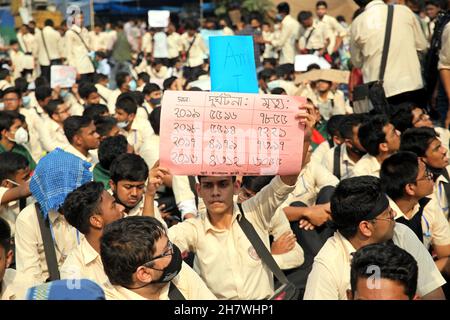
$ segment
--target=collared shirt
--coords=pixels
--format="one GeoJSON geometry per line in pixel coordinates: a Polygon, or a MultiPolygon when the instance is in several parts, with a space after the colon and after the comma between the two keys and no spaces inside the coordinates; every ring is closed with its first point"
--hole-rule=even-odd
{"type": "Polygon", "coordinates": [[[40,128],[38,130],[42,145],[45,151],[50,152],[59,147],[63,149],[70,144],[66,136],[65,136],[63,128],[55,121],[48,117],[43,120],[44,125],[40,128]]]}
{"type": "Polygon", "coordinates": [[[180,53],[182,50],[182,46],[181,35],[175,32],[173,32],[173,33],[167,36],[168,56],[171,59],[179,57],[180,53]]]}
{"type": "MultiPolygon", "coordinates": [[[[424,206],[421,222],[423,234],[423,242],[426,248],[429,249],[431,245],[443,246],[450,245],[450,226],[436,200],[432,197],[425,207],[424,206]]],[[[410,220],[419,212],[420,206],[419,202],[415,205],[412,211],[413,212],[411,217],[407,217],[393,200],[388,197],[390,205],[396,214],[395,220],[402,217],[407,220],[410,220]]]]}
{"type": "MultiPolygon", "coordinates": [[[[421,73],[421,68],[417,52],[426,50],[427,46],[427,42],[421,28],[419,21],[413,13],[408,7],[401,5],[395,5],[392,33],[383,86],[387,97],[423,88],[423,83],[421,73]]],[[[358,68],[362,68],[363,78],[365,83],[372,81],[378,80],[386,26],[387,22],[387,7],[382,0],[374,0],[367,5],[365,11],[354,20],[351,26],[351,34],[350,43],[351,59],[354,66],[358,68]]]]}
{"type": "Polygon", "coordinates": [[[80,245],[72,250],[63,264],[60,271],[61,279],[88,279],[93,281],[100,285],[104,289],[113,289],[106,274],[105,273],[100,255],[89,243],[84,237],[80,242],[80,245]]]}
{"type": "Polygon", "coordinates": [[[33,107],[27,108],[20,108],[19,111],[21,114],[25,116],[27,125],[28,125],[29,139],[30,152],[32,156],[35,161],[39,161],[43,154],[43,148],[40,139],[39,132],[38,128],[43,126],[43,118],[39,115],[37,107],[33,107]]]}
{"type": "Polygon", "coordinates": [[[186,57],[187,61],[187,66],[192,67],[202,66],[204,59],[205,55],[209,53],[204,42],[200,34],[196,33],[195,38],[189,36],[189,35],[186,31],[181,37],[183,49],[186,53],[191,45],[191,47],[186,57]],[[192,46],[191,44],[194,39],[192,46]]]}
{"type": "Polygon", "coordinates": [[[121,128],[121,133],[126,137],[129,144],[134,147],[135,153],[140,154],[141,149],[145,143],[150,140],[152,135],[154,135],[154,132],[149,122],[142,119],[136,117],[131,125],[130,131],[127,131],[121,128]]]}
{"type": "Polygon", "coordinates": [[[115,114],[116,104],[118,98],[122,92],[118,89],[113,90],[107,89],[110,91],[108,96],[106,97],[105,97],[108,101],[108,109],[110,114],[113,115],[115,114]]]}
{"type": "MultiPolygon", "coordinates": [[[[446,219],[448,220],[449,214],[449,205],[447,196],[445,190],[444,185],[450,183],[443,175],[440,175],[437,179],[434,186],[433,197],[442,211],[446,219]]],[[[447,173],[450,173],[450,166],[448,166],[444,169],[447,170],[447,173]]]]}
{"type": "Polygon", "coordinates": [[[327,25],[327,26],[330,31],[330,43],[328,47],[328,52],[331,54],[333,50],[336,43],[336,38],[337,36],[344,37],[347,35],[347,30],[333,17],[329,15],[325,14],[320,21],[320,19],[318,19],[318,20],[327,25]]]}
{"type": "Polygon", "coordinates": [[[282,64],[289,63],[293,64],[295,59],[296,51],[295,45],[300,35],[300,25],[298,21],[291,16],[287,14],[283,19],[281,23],[281,32],[277,34],[273,41],[272,40],[272,45],[277,49],[281,49],[280,55],[280,59],[279,63],[282,64]]]}
{"type": "MultiPolygon", "coordinates": [[[[340,160],[340,164],[341,180],[348,178],[352,176],[355,164],[348,155],[345,144],[341,144],[340,160]]],[[[327,168],[329,172],[333,173],[334,163],[334,151],[336,147],[333,147],[327,152],[323,158],[322,165],[327,168]]]]}
{"type": "Polygon", "coordinates": [[[61,37],[60,33],[50,26],[45,26],[42,30],[37,37],[37,41],[39,48],[38,56],[40,65],[46,66],[50,66],[50,60],[61,59],[62,55],[61,48],[61,37]]]}
{"type": "MultiPolygon", "coordinates": [[[[235,202],[233,210],[233,215],[230,229],[218,229],[212,225],[207,214],[195,219],[188,219],[168,229],[169,239],[177,245],[181,251],[189,251],[195,253],[194,268],[218,299],[263,299],[269,297],[274,291],[273,275],[269,268],[263,263],[236,220],[242,218],[238,207],[235,202]]],[[[271,221],[277,208],[295,188],[295,186],[286,186],[278,175],[254,197],[244,202],[242,206],[246,217],[252,224],[266,246],[270,249],[268,229],[271,225],[271,221]]]]}
{"type": "Polygon", "coordinates": [[[39,284],[26,274],[17,271],[13,269],[7,268],[5,272],[1,285],[0,300],[25,300],[27,291],[30,287],[39,284]]]}
{"type": "MultiPolygon", "coordinates": [[[[108,111],[111,113],[109,114],[114,114],[114,112],[112,113],[110,112],[113,111],[115,111],[115,105],[114,106],[113,110],[110,109],[109,103],[110,97],[113,91],[106,87],[100,84],[95,84],[96,89],[97,87],[98,93],[101,97],[102,103],[107,105],[108,107],[108,111]]],[[[115,101],[114,100],[114,105],[115,103],[115,101]]]]}
{"type": "MultiPolygon", "coordinates": [[[[16,233],[15,237],[16,255],[16,262],[17,270],[30,275],[37,281],[42,283],[46,281],[49,276],[47,264],[45,257],[43,242],[36,211],[35,204],[30,204],[20,213],[16,221],[16,233]]],[[[83,237],[77,230],[70,225],[60,213],[51,211],[49,214],[49,218],[54,239],[56,255],[59,268],[63,264],[67,256],[77,245],[77,239],[83,237]]]]}
{"type": "Polygon", "coordinates": [[[450,39],[450,23],[447,23],[442,34],[442,46],[439,55],[439,59],[438,68],[439,70],[444,69],[450,69],[450,41],[447,40],[450,39]]]}
{"type": "Polygon", "coordinates": [[[86,28],[81,29],[75,24],[65,33],[67,52],[67,61],[69,65],[75,67],[79,74],[86,74],[95,72],[94,66],[90,59],[89,54],[91,48],[89,48],[89,36],[88,32],[86,28]],[[81,37],[83,41],[79,38],[81,37]]]}
{"type": "MultiPolygon", "coordinates": [[[[11,229],[11,236],[13,237],[15,234],[15,223],[20,210],[19,200],[15,200],[17,201],[11,201],[11,202],[0,205],[0,217],[6,220],[8,223],[11,229]]],[[[0,204],[2,199],[6,192],[11,189],[4,187],[0,186],[0,204]]]]}
{"type": "MultiPolygon", "coordinates": [[[[312,269],[307,281],[304,298],[306,300],[347,300],[346,290],[350,288],[350,271],[352,254],[356,251],[352,244],[338,232],[335,232],[333,237],[329,238],[324,245],[315,258],[312,269]]],[[[393,243],[410,253],[414,257],[418,264],[418,279],[417,292],[420,296],[424,296],[440,287],[446,282],[437,268],[431,256],[412,231],[406,226],[397,222],[394,228],[393,243]]]]}
{"type": "Polygon", "coordinates": [[[315,20],[312,26],[306,29],[300,39],[299,44],[300,49],[320,50],[325,48],[326,42],[328,40],[331,38],[332,34],[327,24],[324,23],[317,20],[315,20]]]}
{"type": "Polygon", "coordinates": [[[95,31],[90,31],[89,34],[89,43],[91,50],[96,51],[106,51],[107,47],[107,38],[105,33],[103,32],[98,33],[100,34],[96,34],[95,31]]]}
{"type": "Polygon", "coordinates": [[[87,162],[91,163],[90,171],[92,172],[94,168],[95,163],[94,163],[92,155],[88,152],[88,155],[86,156],[83,154],[72,145],[70,144],[64,147],[63,150],[74,155],[87,162]]]}
{"type": "Polygon", "coordinates": [[[152,35],[149,33],[151,32],[147,32],[143,35],[142,39],[142,43],[141,47],[143,52],[149,54],[151,54],[153,46],[152,39],[152,35]]]}
{"type": "MultiPolygon", "coordinates": [[[[180,272],[172,281],[182,294],[186,300],[215,300],[217,299],[211,292],[195,271],[190,268],[187,264],[183,262],[180,272]]],[[[107,300],[146,300],[144,297],[126,288],[119,286],[114,286],[114,290],[106,289],[105,293],[107,300]]],[[[169,300],[169,291],[170,283],[164,286],[160,293],[159,300],[169,300]]]]}
{"type": "Polygon", "coordinates": [[[323,141],[313,152],[311,158],[311,162],[315,162],[322,163],[323,160],[328,151],[331,150],[330,145],[328,141],[323,141]]]}
{"type": "Polygon", "coordinates": [[[380,178],[380,173],[381,165],[378,161],[377,158],[369,154],[366,154],[355,164],[352,177],[362,176],[364,175],[368,175],[380,178]]]}

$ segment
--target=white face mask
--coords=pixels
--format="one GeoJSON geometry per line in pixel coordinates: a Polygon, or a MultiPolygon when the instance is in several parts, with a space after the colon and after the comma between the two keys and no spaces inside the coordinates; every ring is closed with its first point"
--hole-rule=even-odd
{"type": "Polygon", "coordinates": [[[16,132],[15,131],[14,139],[8,139],[18,144],[23,144],[27,143],[29,138],[28,133],[23,127],[19,127],[21,128],[18,128],[16,132]]]}
{"type": "Polygon", "coordinates": [[[129,121],[121,121],[123,122],[119,122],[118,121],[117,126],[122,129],[126,128],[129,124],[129,121]]]}

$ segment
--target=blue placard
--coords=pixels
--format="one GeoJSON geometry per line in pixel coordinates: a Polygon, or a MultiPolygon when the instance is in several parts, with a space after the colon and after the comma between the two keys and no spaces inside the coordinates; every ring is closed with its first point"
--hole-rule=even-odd
{"type": "Polygon", "coordinates": [[[258,88],[253,41],[253,36],[218,36],[209,38],[210,52],[211,89],[211,91],[222,92],[258,93],[258,88]]]}

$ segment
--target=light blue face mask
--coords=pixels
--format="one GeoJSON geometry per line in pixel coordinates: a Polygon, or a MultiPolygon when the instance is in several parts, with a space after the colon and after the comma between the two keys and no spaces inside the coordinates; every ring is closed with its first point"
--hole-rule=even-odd
{"type": "Polygon", "coordinates": [[[131,91],[136,91],[137,87],[137,84],[135,80],[131,80],[129,83],[130,92],[131,91]]]}
{"type": "Polygon", "coordinates": [[[29,108],[30,107],[31,99],[29,96],[23,96],[22,99],[22,103],[25,108],[29,108]]]}
{"type": "Polygon", "coordinates": [[[121,121],[123,122],[118,122],[117,125],[120,129],[124,129],[125,128],[129,125],[129,121],[121,121]]]}
{"type": "Polygon", "coordinates": [[[61,90],[60,93],[60,97],[64,99],[66,96],[67,98],[67,96],[69,92],[66,90],[61,90]]]}
{"type": "Polygon", "coordinates": [[[0,102],[0,111],[3,111],[4,109],[4,102],[0,102]]]}
{"type": "Polygon", "coordinates": [[[276,80],[272,81],[268,83],[267,84],[268,87],[270,91],[276,88],[281,87],[281,82],[279,80],[276,80]]]}

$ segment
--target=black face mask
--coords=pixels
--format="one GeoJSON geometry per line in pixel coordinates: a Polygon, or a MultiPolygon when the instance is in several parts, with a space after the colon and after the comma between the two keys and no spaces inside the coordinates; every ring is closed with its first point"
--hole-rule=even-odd
{"type": "Polygon", "coordinates": [[[368,153],[364,151],[359,149],[352,145],[351,149],[350,147],[349,150],[354,153],[360,157],[364,156],[364,155],[368,153]]]}
{"type": "Polygon", "coordinates": [[[179,273],[182,267],[182,258],[180,249],[174,244],[172,244],[173,248],[173,252],[171,261],[167,267],[162,270],[154,268],[151,268],[155,270],[162,271],[163,273],[162,275],[158,280],[150,282],[153,283],[165,283],[169,282],[175,278],[179,273]]]}

